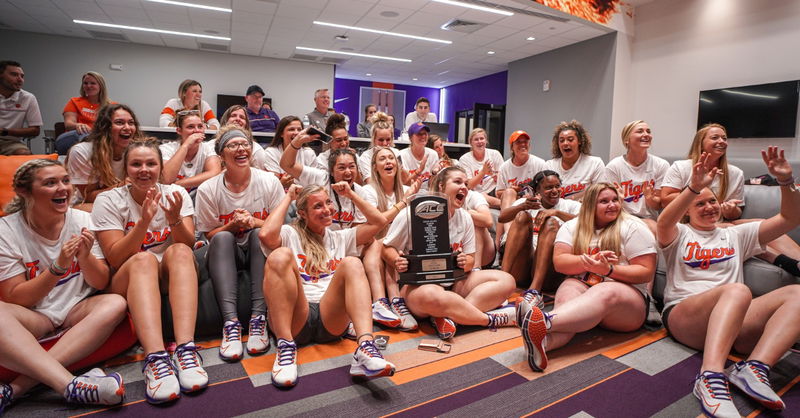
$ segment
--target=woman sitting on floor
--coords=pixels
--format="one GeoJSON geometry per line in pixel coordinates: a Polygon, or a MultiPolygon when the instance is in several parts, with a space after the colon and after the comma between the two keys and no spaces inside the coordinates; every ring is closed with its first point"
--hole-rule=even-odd
{"type": "Polygon", "coordinates": [[[600,183],[588,187],[578,217],[565,223],[558,232],[555,243],[553,261],[556,271],[568,276],[556,291],[554,309],[548,313],[522,299],[518,304],[517,317],[525,344],[528,364],[535,371],[543,371],[547,366],[546,349],[552,350],[566,345],[576,333],[587,331],[597,326],[616,332],[631,332],[643,327],[648,310],[646,284],[653,279],[656,267],[656,249],[653,235],[642,221],[624,212],[616,188],[609,183],[600,183]]]}
{"type": "MultiPolygon", "coordinates": [[[[393,126],[389,121],[389,115],[382,112],[377,112],[372,116],[371,135],[371,143],[369,148],[362,152],[358,159],[358,163],[359,171],[364,179],[364,185],[369,184],[369,176],[371,175],[372,159],[375,148],[379,146],[391,149],[395,156],[398,157],[400,151],[394,146],[393,126]]],[[[402,168],[402,163],[398,169],[404,184],[407,183],[408,172],[402,168]]]]}
{"type": "Polygon", "coordinates": [[[204,389],[208,383],[207,373],[202,367],[202,360],[193,341],[197,311],[198,278],[192,247],[195,241],[194,210],[191,199],[183,186],[158,184],[162,171],[163,163],[157,141],[154,137],[134,142],[125,151],[123,158],[128,184],[101,193],[96,200],[91,214],[92,228],[114,273],[111,282],[110,291],[126,297],[137,336],[146,355],[143,373],[146,385],[146,399],[153,404],[178,399],[181,391],[190,392],[204,389]],[[168,289],[175,339],[178,344],[173,357],[166,351],[162,333],[161,310],[161,289],[168,289]]]}
{"type": "Polygon", "coordinates": [[[176,131],[179,137],[177,141],[170,141],[160,145],[160,149],[165,160],[162,178],[162,184],[175,184],[183,187],[192,194],[200,184],[220,173],[222,170],[219,156],[214,152],[213,141],[205,141],[205,134],[204,125],[198,113],[192,111],[179,113],[176,119],[176,131]]]}
{"type": "Polygon", "coordinates": [[[3,320],[0,336],[0,365],[21,374],[8,384],[0,382],[0,414],[16,399],[21,397],[39,382],[49,386],[71,403],[112,405],[122,402],[125,390],[121,376],[116,373],[107,375],[97,368],[80,376],[74,376],[65,368],[83,359],[102,346],[118,324],[125,318],[126,304],[122,296],[111,294],[92,295],[109,284],[109,268],[89,229],[90,214],[68,207],[74,190],[66,171],[59,161],[36,159],[25,163],[17,169],[12,184],[17,195],[6,209],[7,216],[0,218],[0,316],[3,320]],[[45,351],[37,340],[60,329],[67,330],[49,351],[45,351]]]}
{"type": "MultiPolygon", "coordinates": [[[[401,288],[401,294],[413,314],[418,317],[429,317],[440,339],[451,338],[456,334],[456,324],[486,326],[491,328],[514,325],[514,313],[508,309],[491,310],[501,305],[514,292],[514,279],[507,273],[496,270],[486,270],[472,271],[474,265],[475,237],[473,222],[469,213],[462,209],[468,193],[466,172],[458,167],[448,167],[441,170],[431,181],[430,190],[444,194],[447,199],[449,238],[451,250],[458,253],[456,265],[467,273],[466,277],[447,286],[436,284],[406,285],[401,288]]],[[[402,256],[411,250],[410,223],[409,209],[405,208],[394,220],[383,242],[385,246],[383,256],[387,265],[394,266],[399,274],[408,270],[408,260],[402,256]]]]}
{"type": "Polygon", "coordinates": [[[353,228],[334,230],[330,228],[335,210],[326,188],[316,185],[306,187],[292,186],[259,233],[263,252],[270,252],[267,259],[263,291],[270,309],[269,321],[276,338],[277,351],[271,377],[274,385],[281,387],[295,386],[297,380],[297,346],[313,342],[322,343],[338,340],[346,331],[352,321],[358,345],[354,354],[350,369],[351,376],[375,377],[393,375],[395,366],[384,359],[373,342],[369,287],[363,266],[358,257],[358,247],[370,243],[387,222],[383,215],[353,192],[348,183],[340,182],[332,186],[333,191],[351,201],[364,213],[367,222],[353,228]],[[291,202],[297,199],[297,218],[290,226],[282,223],[291,202]]]}
{"type": "Polygon", "coordinates": [[[711,416],[730,417],[739,415],[729,392],[729,382],[769,409],[782,410],[786,406],[771,387],[768,378],[770,370],[800,337],[800,285],[783,286],[755,299],[743,280],[743,263],[747,258],[764,250],[765,244],[786,233],[800,224],[800,194],[795,187],[791,166],[777,147],[770,147],[761,154],[770,174],[778,179],[781,193],[780,213],[768,219],[722,228],[716,224],[723,209],[710,187],[720,171],[712,161],[712,156],[704,152],[693,167],[689,183],[662,212],[658,220],[658,242],[666,258],[667,280],[664,296],[663,324],[676,341],[703,352],[703,362],[694,387],[694,395],[699,398],[704,413],[711,416]],[[725,368],[726,359],[733,348],[736,352],[749,354],[747,359],[725,368]],[[678,223],[684,216],[688,216],[688,224],[678,223]]]}
{"type": "Polygon", "coordinates": [[[481,128],[474,128],[469,135],[468,140],[471,150],[460,157],[457,164],[467,172],[469,178],[468,185],[470,189],[482,194],[491,207],[500,208],[500,197],[495,195],[495,191],[497,184],[497,179],[500,167],[503,163],[503,156],[499,151],[487,148],[489,139],[486,131],[481,128]]]}

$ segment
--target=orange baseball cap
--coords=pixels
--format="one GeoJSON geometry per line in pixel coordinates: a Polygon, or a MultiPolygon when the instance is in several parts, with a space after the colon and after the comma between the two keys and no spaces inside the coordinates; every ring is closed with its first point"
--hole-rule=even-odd
{"type": "Polygon", "coordinates": [[[512,133],[509,138],[509,144],[512,144],[520,138],[531,139],[530,137],[525,131],[521,130],[517,130],[512,133]]]}

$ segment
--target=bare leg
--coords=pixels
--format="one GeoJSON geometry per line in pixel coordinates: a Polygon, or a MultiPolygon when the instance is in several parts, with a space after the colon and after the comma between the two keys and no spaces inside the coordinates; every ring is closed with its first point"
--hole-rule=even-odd
{"type": "MultiPolygon", "coordinates": [[[[501,198],[500,208],[501,210],[511,206],[517,198],[517,191],[509,187],[503,191],[501,198]]],[[[503,235],[505,230],[508,226],[507,223],[502,223],[498,222],[496,228],[496,238],[495,245],[498,249],[500,246],[500,240],[503,235]]]]}
{"type": "Polygon", "coordinates": [[[170,246],[163,255],[161,268],[162,276],[169,284],[169,298],[172,311],[176,344],[182,344],[194,340],[194,334],[197,311],[198,282],[193,253],[187,245],[178,243],[170,246]]]}
{"type": "Polygon", "coordinates": [[[300,274],[294,259],[294,253],[287,247],[281,247],[272,251],[266,261],[263,286],[263,290],[269,310],[269,319],[270,327],[277,338],[281,338],[290,341],[301,331],[308,317],[308,303],[303,290],[300,274]]]}
{"type": "Polygon", "coordinates": [[[165,350],[162,332],[161,311],[161,296],[159,288],[159,262],[153,254],[146,252],[139,252],[125,261],[112,279],[111,291],[125,297],[128,303],[137,336],[146,354],[165,350]]]}
{"type": "Polygon", "coordinates": [[[476,251],[474,257],[474,267],[481,267],[493,261],[495,256],[496,250],[495,246],[488,229],[486,228],[475,228],[475,233],[476,251]]]}
{"type": "Polygon", "coordinates": [[[374,302],[386,296],[386,291],[384,287],[384,264],[381,255],[383,248],[382,240],[375,240],[364,250],[363,261],[363,265],[369,284],[372,300],[374,302]]]}
{"type": "Polygon", "coordinates": [[[774,365],[800,336],[800,321],[796,321],[800,314],[800,285],[790,285],[775,290],[753,300],[746,314],[739,334],[734,343],[736,351],[744,353],[751,353],[749,359],[754,359],[769,365],[774,365]]]}
{"type": "Polygon", "coordinates": [[[370,297],[363,265],[357,257],[345,257],[337,267],[333,277],[325,293],[320,301],[320,314],[324,327],[333,335],[341,335],[346,329],[351,320],[360,344],[363,340],[372,340],[372,319],[370,297]]]}
{"type": "Polygon", "coordinates": [[[559,280],[560,276],[555,270],[553,263],[553,256],[554,244],[557,233],[560,228],[560,223],[552,217],[548,217],[542,224],[539,231],[537,239],[537,246],[534,255],[534,264],[531,272],[532,276],[530,289],[538,290],[547,289],[557,289],[560,284],[559,280]]]}
{"type": "Polygon", "coordinates": [[[517,286],[525,288],[529,285],[528,280],[530,277],[532,255],[532,220],[529,214],[525,211],[520,211],[515,217],[513,221],[508,224],[508,234],[506,239],[504,255],[501,266],[502,271],[511,274],[515,280],[517,286]]]}

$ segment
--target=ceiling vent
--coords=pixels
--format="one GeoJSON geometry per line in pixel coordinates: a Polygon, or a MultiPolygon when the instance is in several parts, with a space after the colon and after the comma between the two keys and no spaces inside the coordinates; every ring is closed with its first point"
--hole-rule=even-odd
{"type": "Polygon", "coordinates": [[[107,40],[124,41],[129,41],[123,34],[118,33],[101,31],[93,30],[86,31],[93,37],[97,39],[107,40]]]}
{"type": "Polygon", "coordinates": [[[486,23],[482,23],[474,22],[458,19],[457,18],[449,21],[442,26],[441,25],[441,29],[463,33],[472,33],[488,25],[486,23]]]}
{"type": "Polygon", "coordinates": [[[201,49],[219,52],[229,52],[229,45],[213,44],[208,43],[198,42],[198,47],[201,49]]]}
{"type": "Polygon", "coordinates": [[[292,59],[295,59],[309,61],[316,61],[318,57],[316,56],[301,54],[296,53],[289,57],[292,59]]]}
{"type": "Polygon", "coordinates": [[[322,57],[317,61],[321,63],[332,64],[340,65],[343,64],[349,60],[347,59],[340,58],[326,57],[322,57]]]}

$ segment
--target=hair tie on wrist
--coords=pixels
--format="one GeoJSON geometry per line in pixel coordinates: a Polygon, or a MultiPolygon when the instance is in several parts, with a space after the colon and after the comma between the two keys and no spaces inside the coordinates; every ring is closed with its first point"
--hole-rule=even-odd
{"type": "Polygon", "coordinates": [[[50,273],[57,277],[60,277],[66,274],[68,270],[67,268],[59,266],[57,263],[57,261],[53,261],[53,262],[48,269],[50,273]]]}
{"type": "Polygon", "coordinates": [[[610,278],[611,275],[614,271],[614,266],[613,264],[609,264],[609,272],[605,276],[610,278]]]}
{"type": "Polygon", "coordinates": [[[699,191],[696,191],[693,189],[688,185],[687,184],[686,189],[687,189],[691,191],[693,193],[697,195],[698,195],[702,192],[699,191]]]}
{"type": "Polygon", "coordinates": [[[776,178],[777,181],[779,186],[788,186],[794,183],[795,182],[795,178],[794,177],[790,177],[788,180],[784,181],[782,181],[776,178]]]}
{"type": "Polygon", "coordinates": [[[184,217],[180,217],[177,221],[168,225],[171,229],[172,228],[176,226],[182,222],[183,218],[184,217]]]}

